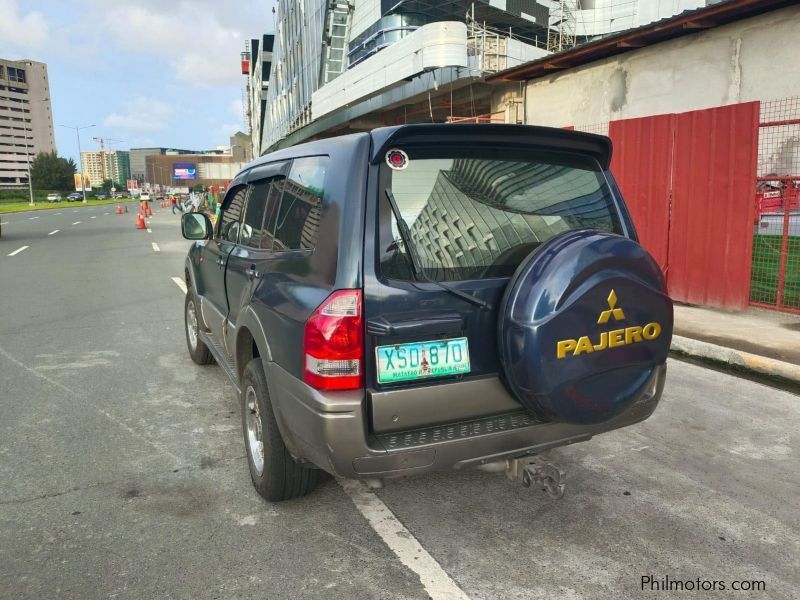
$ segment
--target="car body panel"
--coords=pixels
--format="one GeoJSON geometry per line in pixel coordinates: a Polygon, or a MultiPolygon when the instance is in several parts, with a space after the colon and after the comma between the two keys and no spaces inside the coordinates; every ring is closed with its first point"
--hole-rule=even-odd
{"type": "Polygon", "coordinates": [[[653,412],[663,389],[666,366],[659,367],[633,408],[605,423],[580,426],[538,421],[523,409],[504,384],[495,344],[498,307],[509,278],[499,277],[450,283],[490,305],[485,312],[425,281],[391,281],[382,276],[378,267],[379,199],[381,195],[381,167],[384,150],[404,140],[435,142],[443,137],[465,144],[507,143],[521,147],[535,144],[552,149],[583,153],[595,160],[609,185],[627,238],[637,239],[633,225],[609,169],[611,142],[601,136],[528,126],[424,126],[387,128],[307,143],[278,151],[249,163],[230,183],[229,190],[289,172],[293,159],[324,155],[331,159],[322,199],[320,237],[314,249],[285,251],[255,250],[235,243],[211,239],[192,244],[186,260],[187,282],[200,299],[201,316],[212,351],[236,385],[245,362],[257,353],[264,365],[277,422],[286,446],[297,460],[308,461],[336,475],[355,478],[384,477],[481,464],[590,438],[596,434],[643,420],[653,412]],[[302,338],[306,320],[334,289],[363,289],[365,333],[365,388],[351,391],[321,392],[303,382],[302,338]],[[388,385],[378,385],[374,361],[376,346],[461,336],[468,337],[472,370],[468,375],[388,385]]]}

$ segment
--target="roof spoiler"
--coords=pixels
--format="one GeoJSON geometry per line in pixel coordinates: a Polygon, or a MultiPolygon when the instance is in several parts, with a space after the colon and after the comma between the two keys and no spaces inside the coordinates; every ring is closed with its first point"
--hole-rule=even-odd
{"type": "Polygon", "coordinates": [[[377,164],[389,149],[398,144],[427,143],[444,143],[453,142],[461,144],[467,143],[476,145],[500,143],[507,147],[536,148],[588,155],[596,159],[604,170],[609,168],[612,152],[612,143],[609,137],[557,128],[508,124],[483,124],[463,123],[461,124],[415,124],[375,129],[371,133],[373,142],[370,159],[373,164],[377,164]]]}

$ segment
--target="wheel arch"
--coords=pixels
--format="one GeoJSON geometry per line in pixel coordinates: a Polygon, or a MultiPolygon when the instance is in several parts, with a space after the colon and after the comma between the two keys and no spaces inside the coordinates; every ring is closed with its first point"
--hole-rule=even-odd
{"type": "Polygon", "coordinates": [[[244,369],[249,361],[256,356],[260,357],[264,363],[272,361],[271,351],[263,328],[253,309],[248,305],[241,311],[236,330],[235,353],[235,362],[238,376],[241,378],[244,369]]]}

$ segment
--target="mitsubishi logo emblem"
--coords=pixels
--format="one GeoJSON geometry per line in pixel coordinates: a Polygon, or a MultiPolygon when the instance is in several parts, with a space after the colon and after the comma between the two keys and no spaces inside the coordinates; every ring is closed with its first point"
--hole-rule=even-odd
{"type": "Polygon", "coordinates": [[[624,319],[624,311],[620,308],[616,308],[617,301],[617,297],[613,289],[611,291],[607,300],[609,309],[601,312],[597,324],[606,324],[612,316],[615,320],[619,321],[624,319]]]}

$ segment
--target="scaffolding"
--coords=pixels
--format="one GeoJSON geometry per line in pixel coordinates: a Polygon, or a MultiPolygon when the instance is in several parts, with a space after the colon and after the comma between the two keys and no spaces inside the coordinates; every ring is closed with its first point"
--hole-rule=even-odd
{"type": "Polygon", "coordinates": [[[343,73],[347,68],[348,62],[347,53],[352,15],[354,4],[347,0],[331,0],[326,18],[324,57],[322,68],[320,86],[325,85],[343,73]]]}
{"type": "Polygon", "coordinates": [[[556,0],[555,6],[551,11],[547,42],[547,50],[554,53],[563,51],[576,46],[576,19],[578,8],[578,0],[556,0]]]}

